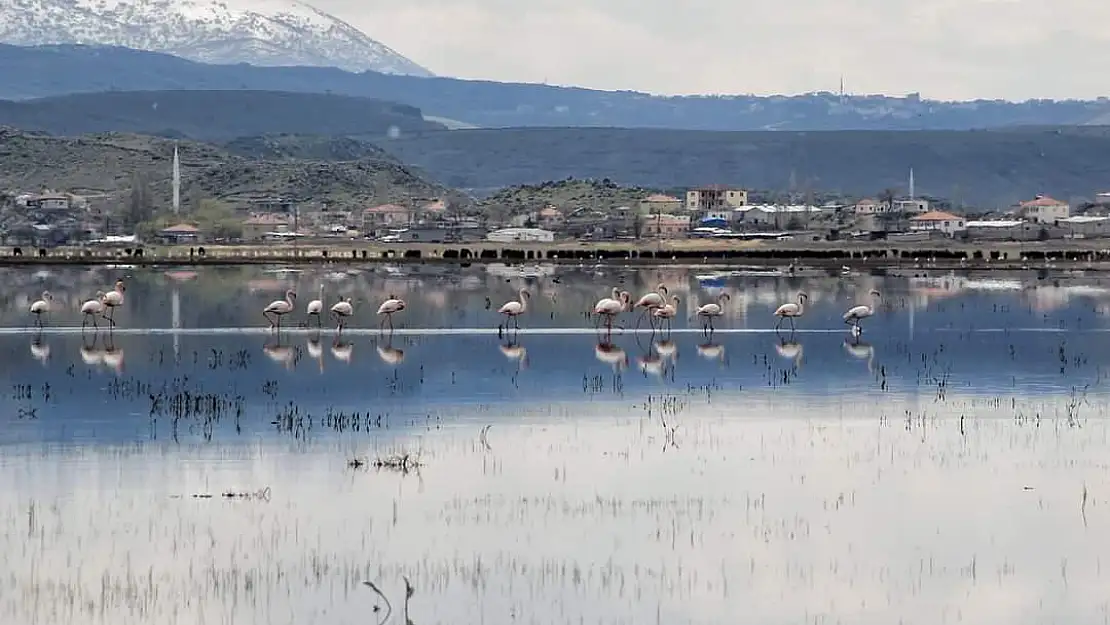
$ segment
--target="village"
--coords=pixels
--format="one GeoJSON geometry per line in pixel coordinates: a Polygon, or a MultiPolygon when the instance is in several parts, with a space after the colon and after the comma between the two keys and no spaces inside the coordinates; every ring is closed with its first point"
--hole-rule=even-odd
{"type": "Polygon", "coordinates": [[[3,244],[49,246],[137,241],[146,244],[238,243],[249,244],[295,240],[370,240],[392,243],[428,243],[473,241],[530,242],[718,238],[835,241],[888,239],[902,241],[938,240],[1035,241],[1110,237],[1110,193],[1101,193],[1077,206],[1042,194],[1000,211],[960,214],[934,199],[892,195],[820,204],[770,204],[753,201],[748,190],[717,185],[687,189],[684,196],[650,193],[630,205],[603,207],[577,204],[511,208],[495,211],[445,198],[414,198],[402,204],[389,203],[352,210],[338,210],[277,198],[257,200],[247,207],[234,207],[208,199],[187,215],[170,209],[140,221],[93,198],[49,190],[38,193],[10,192],[0,196],[3,244]]]}

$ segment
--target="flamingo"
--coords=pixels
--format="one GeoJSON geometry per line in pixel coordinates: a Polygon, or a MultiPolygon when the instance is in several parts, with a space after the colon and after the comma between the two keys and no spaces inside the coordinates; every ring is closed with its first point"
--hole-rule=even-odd
{"type": "Polygon", "coordinates": [[[405,310],[406,304],[404,300],[396,298],[392,293],[387,300],[381,304],[377,312],[378,315],[385,315],[378,327],[381,331],[388,320],[391,332],[394,328],[392,320],[392,314],[405,310]]]}
{"type": "Polygon", "coordinates": [[[39,328],[43,327],[42,318],[43,315],[48,313],[50,309],[50,303],[52,300],[52,296],[49,291],[43,291],[41,295],[41,299],[32,303],[30,307],[30,312],[36,316],[36,324],[39,328]]]}
{"type": "Polygon", "coordinates": [[[652,310],[652,315],[660,320],[660,328],[662,328],[662,322],[666,322],[668,330],[671,330],[673,319],[677,314],[677,308],[681,299],[677,296],[672,296],[672,302],[664,305],[662,307],[652,310]]]}
{"type": "Polygon", "coordinates": [[[270,322],[271,329],[276,328],[280,333],[280,325],[282,316],[291,313],[294,309],[296,294],[293,289],[288,289],[285,294],[285,300],[275,300],[265,307],[262,313],[264,317],[270,322]]]}
{"type": "Polygon", "coordinates": [[[711,332],[714,330],[713,321],[715,317],[723,316],[723,302],[731,299],[727,293],[722,293],[717,297],[717,302],[703,305],[696,310],[696,316],[700,317],[704,320],[703,331],[707,331],[711,332]]]}
{"type": "Polygon", "coordinates": [[[79,311],[83,314],[82,331],[84,331],[88,321],[91,317],[94,327],[98,330],[98,324],[96,318],[97,315],[103,315],[104,311],[104,302],[105,295],[102,291],[98,291],[93,299],[85,301],[79,311]]]}
{"type": "Polygon", "coordinates": [[[318,298],[307,303],[306,313],[309,318],[316,318],[318,329],[322,324],[321,318],[324,306],[323,297],[324,286],[322,283],[319,285],[318,298]]]}
{"type": "Polygon", "coordinates": [[[595,328],[600,325],[600,321],[603,316],[606,320],[606,328],[611,332],[613,322],[618,315],[625,310],[630,298],[626,292],[622,292],[619,288],[614,287],[610,298],[603,298],[596,303],[592,313],[599,315],[597,325],[595,328]]]}
{"type": "MultiPolygon", "coordinates": [[[[644,294],[635,304],[633,308],[642,308],[644,309],[637,321],[637,327],[644,316],[649,314],[655,310],[663,307],[667,303],[666,298],[668,292],[667,287],[663,284],[658,284],[655,291],[644,294]]],[[[654,318],[648,318],[652,324],[654,329],[654,318]]]]}
{"type": "MultiPolygon", "coordinates": [[[[853,307],[847,311],[843,316],[844,322],[853,327],[853,333],[858,334],[862,332],[860,325],[861,320],[869,317],[873,315],[875,311],[873,306],[861,304],[853,307]]],[[[879,291],[871,288],[869,295],[877,299],[881,297],[879,291]]]]}
{"type": "Polygon", "coordinates": [[[330,308],[330,312],[337,323],[337,333],[342,331],[348,317],[353,316],[353,308],[350,297],[344,297],[330,308]]]}
{"type": "Polygon", "coordinates": [[[117,280],[113,289],[104,294],[103,299],[103,306],[106,307],[103,314],[104,318],[110,322],[110,327],[114,327],[114,308],[122,306],[124,299],[124,293],[126,288],[122,280],[117,280]],[[107,316],[110,311],[112,316],[107,316]]]}
{"type": "Polygon", "coordinates": [[[519,331],[519,324],[518,317],[527,311],[527,304],[530,297],[530,292],[523,288],[519,290],[519,301],[510,301],[506,303],[498,309],[498,313],[507,315],[506,327],[507,329],[512,322],[519,331]]]}
{"type": "Polygon", "coordinates": [[[797,303],[786,303],[782,305],[775,310],[774,315],[779,318],[774,329],[779,330],[784,319],[789,319],[791,323],[791,330],[795,331],[795,319],[804,315],[804,306],[809,296],[803,292],[798,293],[798,299],[797,303]]]}

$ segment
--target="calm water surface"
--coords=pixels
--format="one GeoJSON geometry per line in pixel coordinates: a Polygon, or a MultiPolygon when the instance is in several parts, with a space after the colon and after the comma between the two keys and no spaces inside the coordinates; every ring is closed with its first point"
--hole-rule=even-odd
{"type": "Polygon", "coordinates": [[[518,267],[468,269],[363,267],[281,272],[257,268],[25,270],[1,272],[0,337],[6,386],[0,402],[0,621],[6,624],[297,623],[499,624],[968,623],[1100,623],[1108,621],[1110,568],[1107,385],[1110,361],[1110,286],[1095,275],[733,276],[698,281],[711,269],[537,268],[524,277],[518,267]],[[584,312],[616,285],[638,296],[661,282],[682,299],[673,332],[653,335],[628,315],[609,339],[596,333],[584,312]],[[79,304],[123,275],[128,287],[115,332],[80,332],[79,304]],[[341,336],[304,327],[304,307],[322,284],[328,306],[340,295],[353,297],[356,316],[341,336]],[[260,310],[292,286],[298,293],[297,312],[280,335],[268,331],[260,310]],[[533,294],[519,333],[499,333],[496,309],[523,287],[533,294]],[[882,293],[878,311],[854,339],[839,317],[874,288],[882,293]],[[810,299],[796,332],[775,332],[772,311],[804,290],[810,299]],[[409,301],[392,334],[378,332],[374,311],[391,293],[409,301]],[[712,336],[688,316],[722,292],[731,296],[712,336]],[[45,331],[35,331],[25,310],[44,288],[55,296],[45,331]]]}

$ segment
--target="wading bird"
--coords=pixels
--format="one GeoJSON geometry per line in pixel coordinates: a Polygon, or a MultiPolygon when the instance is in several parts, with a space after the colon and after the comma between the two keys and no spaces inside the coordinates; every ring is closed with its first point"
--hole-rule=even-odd
{"type": "Polygon", "coordinates": [[[731,299],[727,293],[721,293],[717,298],[717,302],[703,305],[697,309],[695,315],[703,319],[703,332],[710,332],[714,331],[713,318],[723,316],[723,302],[731,299]]]}
{"type": "Polygon", "coordinates": [[[396,298],[392,293],[387,300],[381,304],[377,312],[378,316],[385,315],[379,325],[379,330],[383,329],[385,324],[388,322],[391,332],[394,328],[392,320],[392,314],[402,311],[406,309],[406,304],[404,300],[396,298]]]}
{"type": "Polygon", "coordinates": [[[622,312],[624,312],[631,299],[627,292],[623,292],[615,286],[612,290],[611,297],[601,299],[594,306],[593,313],[598,316],[595,330],[600,326],[601,318],[605,319],[607,331],[611,332],[613,323],[617,316],[622,312]]]}
{"type": "MultiPolygon", "coordinates": [[[[635,304],[633,308],[643,308],[643,310],[637,318],[636,327],[638,327],[644,316],[648,316],[655,310],[664,307],[667,302],[666,297],[668,293],[667,287],[663,284],[658,284],[655,292],[650,292],[643,295],[635,304]]],[[[654,317],[649,317],[649,321],[654,329],[654,317]]]]}
{"type": "Polygon", "coordinates": [[[785,303],[775,310],[774,315],[779,318],[774,329],[778,330],[785,319],[789,319],[791,324],[791,331],[796,330],[795,321],[796,318],[803,316],[805,303],[808,299],[808,295],[802,291],[798,295],[798,299],[797,303],[785,303]]]}
{"type": "Polygon", "coordinates": [[[103,304],[106,308],[104,312],[104,318],[109,321],[110,327],[114,327],[114,308],[123,306],[124,298],[124,293],[126,288],[122,280],[117,280],[114,286],[114,289],[105,293],[102,300],[103,304]]]}
{"type": "Polygon", "coordinates": [[[309,319],[314,318],[317,320],[317,328],[321,327],[322,323],[321,319],[324,306],[323,297],[324,285],[320,283],[318,293],[318,298],[309,302],[306,307],[306,313],[309,319]]]}
{"type": "MultiPolygon", "coordinates": [[[[862,331],[860,324],[861,320],[869,317],[873,315],[875,311],[873,306],[861,304],[853,307],[847,311],[843,316],[844,323],[852,326],[854,334],[859,335],[862,331]]],[[[869,291],[869,295],[876,299],[881,297],[879,291],[873,289],[869,291]]]]}
{"type": "Polygon", "coordinates": [[[346,323],[346,319],[353,315],[353,308],[350,297],[342,297],[340,301],[333,305],[330,309],[332,315],[337,324],[337,333],[341,332],[346,323]]]}
{"type": "Polygon", "coordinates": [[[42,316],[48,314],[50,309],[50,303],[52,300],[52,295],[47,291],[43,291],[41,295],[41,299],[32,303],[30,307],[30,312],[36,316],[36,326],[43,327],[42,316]]]}
{"type": "Polygon", "coordinates": [[[518,317],[527,311],[527,305],[530,298],[530,292],[523,288],[519,290],[519,301],[510,301],[506,303],[498,309],[498,313],[506,315],[507,319],[505,324],[506,330],[512,323],[519,331],[519,324],[518,317]]]}
{"type": "Polygon", "coordinates": [[[661,329],[665,321],[669,332],[672,327],[673,318],[677,315],[677,308],[681,299],[677,296],[672,296],[672,302],[665,305],[652,311],[652,315],[659,320],[659,328],[661,329]]]}
{"type": "Polygon", "coordinates": [[[98,324],[96,317],[104,314],[104,306],[103,301],[105,296],[102,291],[98,291],[93,299],[85,301],[81,306],[80,311],[83,316],[82,331],[84,331],[91,317],[94,328],[98,329],[98,324]]]}
{"type": "Polygon", "coordinates": [[[293,289],[288,289],[285,294],[285,300],[275,300],[265,307],[262,314],[269,321],[271,329],[275,328],[280,332],[281,322],[281,318],[285,315],[290,314],[294,309],[296,294],[293,289]]]}

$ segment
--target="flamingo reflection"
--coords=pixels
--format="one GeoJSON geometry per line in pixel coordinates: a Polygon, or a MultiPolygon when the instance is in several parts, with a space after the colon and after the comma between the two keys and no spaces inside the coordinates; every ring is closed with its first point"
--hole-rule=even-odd
{"type": "Polygon", "coordinates": [[[40,332],[35,335],[30,345],[31,354],[34,359],[40,362],[43,366],[47,365],[50,355],[50,348],[48,344],[44,343],[40,332]]]}
{"type": "Polygon", "coordinates": [[[344,340],[337,336],[331,345],[331,354],[334,359],[345,364],[349,364],[353,354],[353,344],[349,341],[344,340]]]}
{"type": "Polygon", "coordinates": [[[843,344],[846,351],[854,358],[861,360],[865,360],[868,372],[873,374],[874,353],[874,349],[872,345],[866,342],[861,341],[859,337],[856,336],[849,339],[845,339],[843,344]]]}
{"type": "Polygon", "coordinates": [[[276,335],[279,337],[276,341],[272,343],[268,341],[264,344],[263,349],[264,353],[274,362],[282,365],[290,371],[294,369],[295,353],[291,347],[280,343],[280,335],[276,335]]]}
{"type": "Polygon", "coordinates": [[[715,360],[722,364],[725,364],[725,349],[723,345],[711,342],[700,344],[696,347],[698,355],[708,360],[715,360]]]}
{"type": "Polygon", "coordinates": [[[375,347],[379,357],[384,363],[395,366],[400,364],[404,361],[405,355],[403,350],[392,347],[393,334],[391,332],[385,335],[385,345],[379,344],[375,347]]]}
{"type": "Polygon", "coordinates": [[[506,342],[499,344],[499,348],[502,354],[508,359],[517,363],[517,370],[519,371],[527,368],[529,363],[526,348],[520,345],[515,333],[508,337],[506,342]]]}
{"type": "Polygon", "coordinates": [[[595,348],[595,356],[598,360],[611,366],[615,372],[619,373],[628,367],[629,360],[624,350],[612,343],[607,338],[598,342],[595,348]]]}
{"type": "Polygon", "coordinates": [[[320,374],[324,374],[324,366],[323,349],[321,344],[319,330],[309,335],[306,341],[306,349],[308,356],[317,362],[320,374]]]}
{"type": "Polygon", "coordinates": [[[122,375],[124,371],[124,350],[115,346],[110,332],[104,339],[102,345],[100,352],[100,360],[107,368],[112,369],[116,375],[122,375]]]}
{"type": "Polygon", "coordinates": [[[800,368],[803,363],[803,348],[802,344],[794,339],[793,332],[788,338],[779,336],[779,341],[775,346],[776,351],[780,357],[790,361],[796,366],[800,368]]]}

